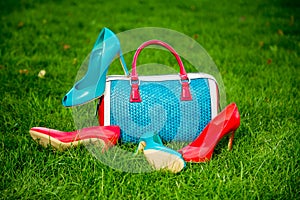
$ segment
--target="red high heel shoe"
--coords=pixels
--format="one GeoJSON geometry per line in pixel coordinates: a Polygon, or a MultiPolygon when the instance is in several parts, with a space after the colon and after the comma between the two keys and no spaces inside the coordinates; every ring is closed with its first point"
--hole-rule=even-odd
{"type": "Polygon", "coordinates": [[[240,126],[240,116],[237,107],[235,103],[231,103],[221,112],[214,118],[211,121],[204,129],[200,135],[191,143],[187,146],[178,151],[183,155],[184,160],[188,162],[205,162],[210,160],[212,156],[215,147],[220,140],[226,135],[232,133],[229,139],[228,147],[231,151],[235,130],[240,126]]]}
{"type": "Polygon", "coordinates": [[[35,140],[43,146],[46,147],[50,145],[59,150],[64,150],[72,146],[74,147],[78,146],[78,143],[87,143],[100,141],[101,145],[104,150],[116,144],[120,136],[120,128],[117,126],[95,126],[91,127],[85,128],[71,132],[65,132],[47,128],[41,127],[35,127],[31,128],[29,132],[33,139],[35,140]]]}

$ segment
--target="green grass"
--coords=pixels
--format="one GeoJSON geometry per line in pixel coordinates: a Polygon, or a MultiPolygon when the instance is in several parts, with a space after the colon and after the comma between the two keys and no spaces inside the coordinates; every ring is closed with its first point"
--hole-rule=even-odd
{"type": "MultiPolygon", "coordinates": [[[[299,60],[300,46],[300,4],[295,1],[276,0],[254,1],[233,0],[227,3],[223,1],[193,0],[165,2],[157,0],[153,1],[102,1],[98,0],[74,1],[10,1],[0,0],[0,10],[0,79],[1,83],[0,92],[0,155],[1,165],[0,198],[7,199],[140,199],[285,199],[299,199],[300,191],[299,151],[300,97],[299,93],[300,79],[299,60]],[[227,102],[237,102],[241,115],[241,125],[236,134],[233,151],[227,152],[224,140],[218,145],[212,160],[203,164],[190,164],[179,174],[160,172],[134,174],[116,171],[98,161],[84,147],[63,152],[54,152],[50,149],[44,149],[32,140],[27,130],[34,126],[43,126],[68,131],[75,129],[71,111],[61,106],[61,98],[72,86],[81,63],[90,51],[99,32],[105,25],[117,33],[139,27],[162,27],[176,30],[196,39],[207,51],[214,60],[221,74],[226,88],[227,102]],[[44,68],[47,73],[44,79],[38,78],[37,73],[44,68]],[[19,73],[26,68],[28,73],[19,73]],[[70,48],[65,50],[64,46],[69,44],[70,48]]],[[[121,69],[117,69],[112,73],[122,73],[121,69]]],[[[131,57],[126,57],[127,63],[131,63],[131,57]]]]}

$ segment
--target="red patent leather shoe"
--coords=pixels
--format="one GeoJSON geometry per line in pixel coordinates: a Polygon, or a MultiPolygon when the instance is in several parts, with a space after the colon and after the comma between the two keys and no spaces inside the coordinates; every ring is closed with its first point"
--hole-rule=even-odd
{"type": "Polygon", "coordinates": [[[188,162],[205,162],[210,160],[212,156],[215,147],[220,140],[225,136],[231,133],[229,140],[228,147],[231,151],[235,130],[240,126],[240,116],[237,107],[235,103],[231,103],[221,112],[214,118],[211,121],[204,129],[200,135],[192,142],[187,146],[178,151],[183,155],[184,160],[188,162]]]}
{"type": "Polygon", "coordinates": [[[50,145],[59,150],[64,150],[70,147],[76,147],[80,143],[86,144],[87,143],[96,143],[100,144],[103,149],[104,150],[116,144],[120,136],[120,128],[117,126],[94,126],[92,127],[85,128],[71,132],[65,132],[47,128],[41,127],[35,127],[31,128],[29,132],[32,138],[37,141],[43,146],[46,147],[50,145]]]}

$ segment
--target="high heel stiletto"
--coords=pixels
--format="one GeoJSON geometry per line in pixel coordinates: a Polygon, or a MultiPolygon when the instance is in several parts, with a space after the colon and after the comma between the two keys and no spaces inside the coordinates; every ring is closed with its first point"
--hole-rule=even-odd
{"type": "Polygon", "coordinates": [[[71,132],[65,132],[47,128],[41,127],[35,127],[31,128],[29,132],[32,138],[45,147],[49,145],[53,146],[56,149],[60,150],[64,150],[72,146],[75,147],[80,143],[86,144],[87,143],[100,141],[101,145],[104,150],[116,144],[120,136],[120,128],[117,126],[96,126],[92,127],[85,128],[71,132]]]}
{"type": "Polygon", "coordinates": [[[141,136],[138,147],[137,152],[143,151],[146,158],[149,163],[157,170],[166,169],[174,173],[180,172],[185,166],[185,162],[183,159],[181,154],[169,148],[164,146],[159,135],[152,133],[146,133],[141,136]]]}
{"type": "Polygon", "coordinates": [[[105,87],[106,77],[109,66],[116,55],[120,55],[120,61],[125,73],[125,74],[129,74],[121,51],[119,39],[117,37],[112,31],[107,28],[103,28],[99,35],[97,40],[94,46],[89,59],[88,70],[84,77],[74,85],[72,89],[66,94],[62,100],[62,104],[67,107],[80,105],[86,103],[95,99],[99,97],[104,93],[105,87]]]}
{"type": "Polygon", "coordinates": [[[218,142],[226,135],[231,134],[229,140],[228,147],[231,151],[235,130],[240,126],[240,117],[236,103],[232,103],[229,105],[213,119],[211,121],[204,129],[200,135],[191,143],[187,146],[179,150],[183,157],[186,162],[205,162],[211,159],[214,149],[218,142]]]}

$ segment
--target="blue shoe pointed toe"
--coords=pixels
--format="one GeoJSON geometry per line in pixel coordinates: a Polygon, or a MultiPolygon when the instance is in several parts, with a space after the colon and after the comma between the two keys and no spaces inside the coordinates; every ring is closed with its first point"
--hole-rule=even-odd
{"type": "Polygon", "coordinates": [[[184,160],[181,154],[176,151],[164,146],[158,134],[150,133],[146,133],[141,136],[138,147],[137,151],[143,151],[146,158],[149,163],[157,170],[166,169],[174,173],[177,173],[181,171],[186,165],[184,160]]]}
{"type": "Polygon", "coordinates": [[[66,94],[62,100],[62,104],[67,107],[75,106],[83,104],[98,98],[104,94],[105,88],[106,77],[109,66],[115,57],[119,54],[122,66],[126,74],[129,74],[122,54],[119,40],[117,37],[112,31],[107,28],[103,28],[100,33],[90,55],[87,72],[81,80],[74,84],[71,90],[66,94]]]}

